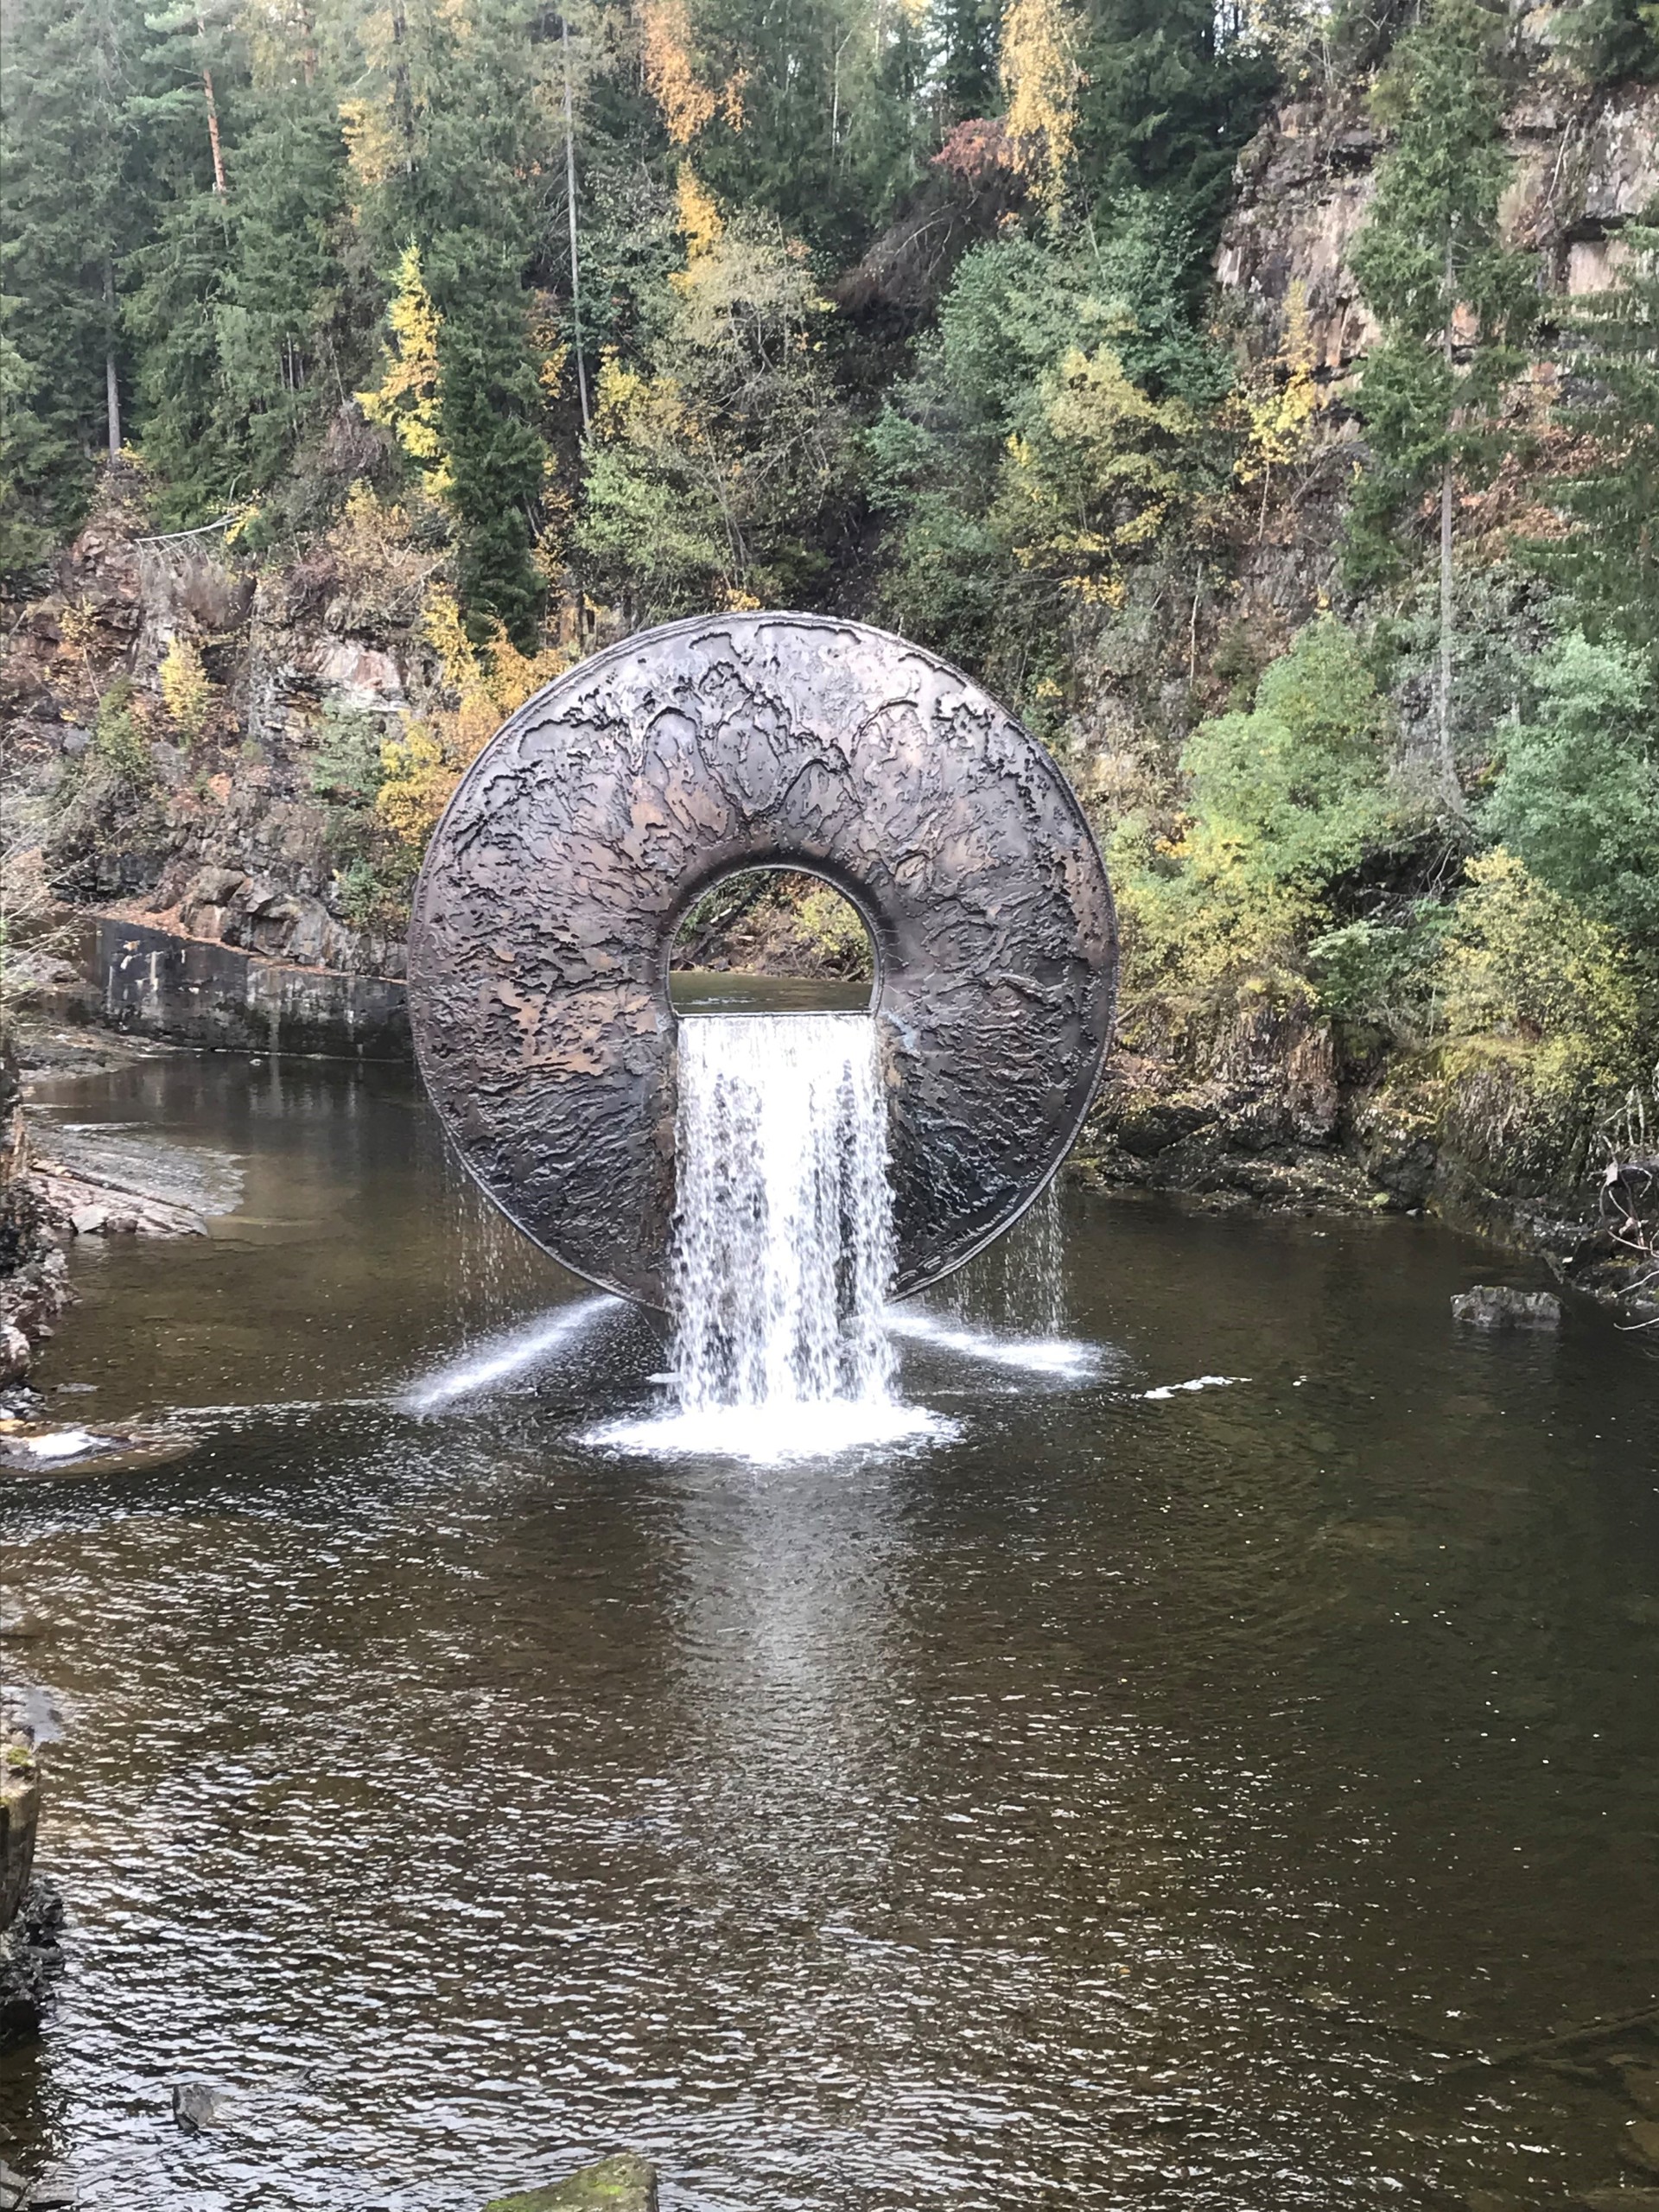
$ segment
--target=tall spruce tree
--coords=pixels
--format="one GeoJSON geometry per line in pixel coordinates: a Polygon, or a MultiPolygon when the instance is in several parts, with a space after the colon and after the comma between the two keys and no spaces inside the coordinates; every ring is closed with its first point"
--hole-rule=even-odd
{"type": "Polygon", "coordinates": [[[1532,556],[1563,592],[1573,619],[1592,639],[1611,635],[1659,658],[1659,227],[1631,226],[1619,239],[1626,257],[1617,285],[1582,301],[1561,334],[1561,365],[1576,396],[1564,411],[1565,426],[1590,455],[1587,464],[1552,490],[1552,499],[1572,526],[1565,538],[1534,547],[1532,556]]]}
{"type": "Polygon", "coordinates": [[[1586,73],[1598,83],[1631,79],[1650,81],[1659,77],[1659,11],[1650,0],[1579,0],[1579,4],[1565,12],[1565,41],[1586,73]]]}
{"type": "Polygon", "coordinates": [[[8,23],[3,116],[0,122],[0,421],[6,448],[0,491],[1,566],[26,568],[81,512],[97,455],[118,452],[124,433],[123,403],[130,372],[119,323],[124,263],[146,227],[135,110],[145,73],[147,38],[139,7],[126,0],[22,0],[8,23]]]}
{"type": "Polygon", "coordinates": [[[1277,82],[1277,67],[1264,47],[1224,34],[1223,12],[1210,0],[1089,0],[1082,11],[1078,58],[1084,79],[1079,102],[1077,148],[1080,180],[1090,196],[1122,199],[1148,190],[1165,198],[1193,244],[1195,282],[1217,240],[1236,153],[1257,127],[1277,82]]]}
{"type": "Polygon", "coordinates": [[[531,278],[550,248],[563,175],[559,22],[522,0],[472,0],[463,7],[433,0],[393,0],[390,10],[359,24],[362,68],[358,88],[369,119],[353,151],[359,182],[369,184],[358,218],[388,285],[415,246],[436,319],[440,435],[445,465],[445,499],[458,524],[462,600],[476,625],[499,620],[517,645],[532,645],[545,592],[533,558],[548,454],[538,424],[543,399],[531,342],[531,278]]]}
{"type": "Polygon", "coordinates": [[[948,122],[988,115],[996,96],[1000,11],[992,0],[941,0],[936,16],[940,49],[938,73],[948,122]]]}
{"type": "Polygon", "coordinates": [[[1503,446],[1495,411],[1524,359],[1519,346],[1536,315],[1535,270],[1530,257],[1506,249],[1499,237],[1498,205],[1512,165],[1503,140],[1503,10],[1485,0],[1433,0],[1416,28],[1400,42],[1374,96],[1378,116],[1394,128],[1393,143],[1380,166],[1372,212],[1351,255],[1352,266],[1382,332],[1364,365],[1359,403],[1372,458],[1355,494],[1348,544],[1349,569],[1357,582],[1376,578],[1401,563],[1402,533],[1413,533],[1426,493],[1439,492],[1440,643],[1436,719],[1439,777],[1447,806],[1463,811],[1452,724],[1454,517],[1459,483],[1491,466],[1503,446]]]}
{"type": "Polygon", "coordinates": [[[234,260],[233,219],[227,182],[226,142],[239,140],[239,107],[246,75],[246,53],[222,4],[209,13],[186,5],[148,16],[147,89],[132,104],[142,127],[154,201],[150,237],[130,257],[125,321],[134,340],[142,448],[157,488],[160,518],[174,524],[196,523],[245,484],[234,459],[235,435],[219,359],[217,319],[231,292],[234,260]]]}

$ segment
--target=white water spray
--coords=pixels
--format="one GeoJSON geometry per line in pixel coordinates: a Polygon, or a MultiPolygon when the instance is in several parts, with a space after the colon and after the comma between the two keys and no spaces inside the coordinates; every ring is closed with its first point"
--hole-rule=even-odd
{"type": "Polygon", "coordinates": [[[424,1418],[444,1411],[460,1401],[473,1399],[544,1363],[556,1352],[570,1345],[605,1313],[617,1309],[620,1301],[602,1294],[558,1306],[509,1332],[491,1338],[406,1388],[397,1402],[405,1411],[424,1418]]]}
{"type": "Polygon", "coordinates": [[[675,1319],[675,1414],[660,1421],[614,1425],[600,1438],[634,1448],[708,1450],[764,1459],[798,1457],[922,1433],[939,1426],[931,1415],[895,1401],[885,1298],[893,1268],[892,1197],[887,1177],[887,1122],[873,1020],[866,1014],[695,1016],[679,1026],[676,1235],[669,1282],[675,1319]]]}

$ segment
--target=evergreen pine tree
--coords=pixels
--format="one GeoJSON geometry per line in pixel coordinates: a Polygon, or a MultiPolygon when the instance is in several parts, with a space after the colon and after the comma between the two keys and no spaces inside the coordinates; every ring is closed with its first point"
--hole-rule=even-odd
{"type": "Polygon", "coordinates": [[[1659,10],[1651,0],[1579,0],[1579,5],[1564,12],[1566,42],[1586,73],[1598,83],[1631,79],[1650,81],[1659,78],[1659,10]]]}
{"type": "Polygon", "coordinates": [[[360,220],[385,277],[391,282],[415,246],[435,320],[439,399],[437,430],[445,469],[444,498],[459,526],[461,597],[480,636],[495,619],[520,647],[533,646],[545,589],[532,557],[548,457],[537,424],[543,404],[530,340],[531,277],[550,248],[564,162],[561,137],[559,22],[514,0],[479,0],[464,13],[437,0],[396,0],[389,16],[365,25],[365,90],[383,122],[360,220]]]}
{"type": "Polygon", "coordinates": [[[1355,492],[1347,553],[1355,581],[1378,577],[1400,561],[1399,533],[1431,488],[1439,491],[1440,639],[1436,727],[1440,777],[1447,804],[1462,811],[1452,717],[1454,507],[1459,480],[1490,465],[1501,448],[1494,410],[1524,359],[1516,344],[1536,314],[1535,277],[1530,257],[1504,248],[1498,234],[1498,204],[1511,167],[1503,135],[1503,86],[1497,60],[1505,17],[1486,0],[1436,0],[1399,46],[1375,96],[1378,114],[1395,126],[1395,142],[1381,166],[1370,217],[1351,254],[1352,266],[1382,331],[1364,365],[1360,400],[1373,462],[1355,492]]]}
{"type": "Polygon", "coordinates": [[[1260,121],[1277,82],[1277,68],[1265,48],[1222,35],[1222,13],[1211,0],[1087,0],[1078,54],[1084,81],[1080,97],[1077,143],[1081,181],[1092,198],[1124,199],[1141,189],[1165,196],[1194,245],[1194,273],[1202,269],[1218,234],[1235,158],[1260,121]]]}
{"type": "Polygon", "coordinates": [[[124,257],[143,234],[147,216],[138,173],[134,99],[142,81],[146,40],[142,17],[132,0],[21,0],[7,22],[4,116],[0,127],[0,423],[5,443],[4,480],[0,486],[1,565],[26,566],[81,512],[97,454],[117,453],[124,437],[123,397],[128,373],[120,329],[120,290],[124,257]]]}
{"type": "Polygon", "coordinates": [[[937,17],[941,49],[938,74],[945,101],[945,118],[948,123],[988,115],[996,97],[999,12],[990,0],[941,0],[937,17]]]}
{"type": "Polygon", "coordinates": [[[1573,526],[1565,540],[1534,547],[1533,557],[1564,593],[1573,620],[1593,639],[1611,634],[1659,658],[1659,228],[1632,226],[1621,238],[1627,257],[1617,286],[1582,301],[1562,335],[1562,365],[1580,396],[1565,411],[1566,427],[1591,446],[1592,461],[1552,493],[1555,502],[1573,526]]]}

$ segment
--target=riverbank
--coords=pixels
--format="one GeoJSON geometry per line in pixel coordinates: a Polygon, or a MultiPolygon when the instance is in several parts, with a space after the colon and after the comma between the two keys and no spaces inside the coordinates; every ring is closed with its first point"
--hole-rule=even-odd
{"type": "Polygon", "coordinates": [[[27,1409],[29,1374],[63,1311],[76,1297],[67,1259],[77,1239],[134,1236],[174,1239],[203,1236],[208,1217],[231,1202],[223,1177],[216,1189],[193,1173],[189,1156],[163,1144],[125,1141],[107,1128],[43,1125],[28,1111],[31,1088],[102,1076],[147,1063],[171,1048],[116,1033],[35,1018],[14,1023],[6,1034],[0,1161],[0,1388],[10,1392],[0,1410],[12,1414],[27,1409]]]}

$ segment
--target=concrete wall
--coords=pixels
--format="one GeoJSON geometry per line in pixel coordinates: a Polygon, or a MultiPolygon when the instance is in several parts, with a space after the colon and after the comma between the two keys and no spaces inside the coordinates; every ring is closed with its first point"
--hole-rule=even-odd
{"type": "Polygon", "coordinates": [[[291,965],[216,943],[101,916],[97,924],[96,971],[102,992],[105,1017],[115,1027],[176,1042],[214,1048],[385,1060],[407,1059],[412,1052],[404,985],[400,980],[291,965]]]}

